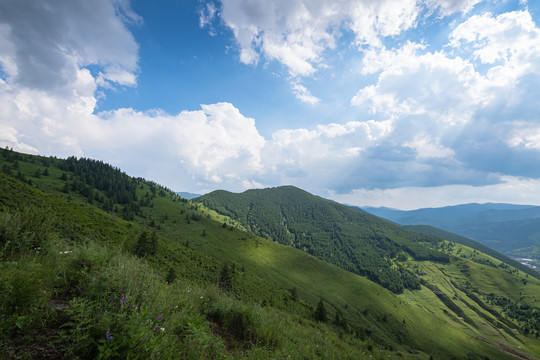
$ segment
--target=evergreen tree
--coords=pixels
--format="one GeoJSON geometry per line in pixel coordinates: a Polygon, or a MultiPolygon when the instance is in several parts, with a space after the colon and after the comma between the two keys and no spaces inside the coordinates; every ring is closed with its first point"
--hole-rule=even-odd
{"type": "Polygon", "coordinates": [[[150,247],[149,252],[151,255],[155,255],[157,251],[158,247],[158,237],[156,231],[153,231],[150,238],[150,247]]]}
{"type": "Polygon", "coordinates": [[[232,286],[232,271],[228,264],[224,264],[221,271],[219,280],[218,284],[221,289],[226,290],[231,290],[232,286]]]}
{"type": "Polygon", "coordinates": [[[291,294],[291,298],[294,302],[295,301],[298,299],[297,291],[296,287],[293,287],[293,288],[289,290],[291,294]]]}
{"type": "Polygon", "coordinates": [[[166,281],[166,283],[171,284],[176,280],[176,274],[174,268],[170,267],[165,279],[166,281]]]}
{"type": "Polygon", "coordinates": [[[326,322],[327,320],[327,315],[325,307],[322,299],[320,299],[320,300],[315,311],[315,319],[318,321],[322,322],[326,322]]]}
{"type": "Polygon", "coordinates": [[[348,330],[348,325],[347,321],[343,315],[340,310],[337,310],[335,315],[334,322],[335,325],[340,327],[345,330],[348,330]]]}
{"type": "Polygon", "coordinates": [[[149,239],[147,231],[143,231],[139,236],[139,237],[136,244],[135,250],[135,254],[139,256],[144,257],[149,251],[149,239]]]}

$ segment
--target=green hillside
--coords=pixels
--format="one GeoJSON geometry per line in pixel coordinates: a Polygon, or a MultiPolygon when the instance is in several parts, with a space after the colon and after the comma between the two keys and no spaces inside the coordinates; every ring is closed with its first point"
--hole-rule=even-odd
{"type": "Polygon", "coordinates": [[[410,255],[416,260],[430,260],[448,264],[449,259],[447,255],[436,250],[442,239],[432,236],[409,231],[364,212],[358,212],[338,203],[317,197],[291,186],[270,189],[249,190],[241,194],[235,194],[224,191],[216,191],[200,197],[194,200],[216,211],[237,220],[249,230],[262,237],[297,248],[354,273],[365,276],[395,293],[402,293],[404,289],[420,289],[420,279],[394,260],[406,253],[410,255]]]}
{"type": "Polygon", "coordinates": [[[99,161],[72,158],[68,160],[30,156],[2,150],[0,158],[0,358],[174,358],[205,359],[218,358],[289,359],[434,358],[438,359],[471,358],[510,359],[515,354],[529,359],[540,353],[539,329],[540,281],[510,267],[501,267],[498,261],[471,249],[438,239],[423,250],[423,241],[414,241],[399,230],[383,230],[381,237],[398,235],[398,241],[387,240],[389,255],[393,248],[397,255],[389,259],[397,273],[413,275],[421,284],[418,291],[405,288],[398,296],[366,278],[327,263],[303,251],[258,237],[243,230],[244,225],[198,204],[181,198],[167,189],[142,179],[134,179],[99,161]],[[430,256],[447,261],[429,261],[430,256]]]}
{"type": "Polygon", "coordinates": [[[467,204],[437,208],[429,208],[407,211],[385,208],[365,208],[368,212],[402,225],[430,225],[472,239],[500,252],[512,256],[523,257],[532,259],[531,263],[540,267],[540,207],[528,205],[496,204],[489,203],[485,204],[467,204]]]}
{"type": "Polygon", "coordinates": [[[490,248],[471,239],[427,225],[408,225],[403,227],[405,228],[414,231],[420,232],[440,237],[448,241],[464,245],[488,255],[504,263],[522,271],[536,278],[540,279],[540,272],[534,270],[490,248]]]}

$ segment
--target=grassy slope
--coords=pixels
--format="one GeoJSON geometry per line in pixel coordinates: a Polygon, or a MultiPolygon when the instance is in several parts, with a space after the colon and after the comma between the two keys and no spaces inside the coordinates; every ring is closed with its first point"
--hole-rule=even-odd
{"type": "Polygon", "coordinates": [[[540,220],[539,216],[540,208],[535,206],[524,206],[500,204],[466,204],[463,205],[407,211],[379,208],[371,208],[367,210],[372,213],[403,225],[414,225],[421,224],[430,225],[474,239],[500,252],[513,255],[536,259],[540,259],[540,220]]]}
{"type": "Polygon", "coordinates": [[[282,297],[289,292],[248,274],[238,274],[234,282],[234,292],[228,294],[215,289],[221,262],[171,241],[161,238],[159,255],[143,261],[129,254],[137,234],[143,230],[138,225],[113,217],[84,203],[65,199],[42,192],[0,173],[0,189],[2,249],[0,268],[0,309],[1,315],[0,358],[58,358],[96,357],[99,345],[113,346],[103,340],[106,329],[121,343],[112,350],[127,354],[160,358],[183,356],[187,358],[243,357],[256,358],[283,357],[363,358],[361,351],[382,359],[386,353],[373,349],[367,352],[367,344],[346,334],[340,334],[333,327],[315,323],[303,314],[305,306],[300,303],[280,304],[285,310],[258,306],[259,296],[282,297]],[[28,225],[17,239],[33,238],[29,248],[14,252],[4,242],[4,232],[18,227],[12,221],[28,209],[51,220],[50,229],[40,242],[35,242],[35,233],[44,231],[39,223],[29,234],[28,225]],[[181,280],[170,287],[162,279],[168,265],[174,266],[181,280]],[[159,314],[164,314],[163,327],[172,329],[171,335],[157,335],[153,327],[159,314]],[[124,347],[139,344],[134,353],[124,347]],[[119,305],[123,296],[127,297],[126,304],[119,305]],[[252,330],[248,337],[244,332],[249,326],[252,330]]]}
{"type": "Polygon", "coordinates": [[[405,228],[414,231],[426,233],[437,236],[449,241],[464,245],[477,250],[483,253],[491,256],[536,278],[540,279],[540,272],[534,270],[486,246],[468,238],[427,225],[408,225],[403,227],[405,228]]]}
{"type": "MultiPolygon", "coordinates": [[[[444,343],[451,344],[453,336],[459,338],[465,334],[477,339],[493,338],[487,341],[493,344],[506,340],[510,342],[517,341],[507,334],[494,329],[491,323],[497,324],[495,317],[478,306],[467,296],[459,298],[456,294],[463,293],[459,288],[459,283],[471,283],[478,291],[488,293],[492,292],[518,300],[514,295],[516,290],[522,287],[521,281],[528,276],[522,272],[515,271],[513,277],[509,277],[500,269],[487,270],[479,269],[475,262],[463,259],[453,258],[450,264],[443,265],[427,261],[415,261],[410,259],[408,263],[410,269],[419,272],[418,267],[442,268],[447,267],[451,269],[452,281],[444,277],[435,277],[427,278],[427,281],[446,294],[449,299],[457,297],[454,303],[461,312],[456,316],[446,305],[441,308],[441,303],[431,291],[407,291],[406,299],[410,299],[413,307],[418,304],[430,304],[424,308],[431,312],[437,308],[441,309],[442,319],[457,323],[445,329],[443,344],[439,343],[432,347],[432,351],[438,348],[445,347],[444,343]],[[497,279],[494,286],[486,286],[485,277],[477,276],[476,271],[482,274],[489,273],[490,283],[497,279]],[[471,318],[471,325],[458,319],[462,312],[471,318]],[[461,272],[463,265],[475,270],[475,272],[461,272]],[[490,334],[489,338],[481,334],[490,334]]],[[[429,334],[442,334],[438,324],[434,327],[423,323],[418,319],[423,316],[413,312],[412,320],[410,326],[416,338],[433,339],[429,334]]],[[[242,212],[250,206],[245,206],[243,210],[233,207],[234,202],[227,198],[226,207],[229,213],[236,213],[239,219],[243,219],[242,212]]],[[[539,290],[538,283],[535,278],[534,283],[529,282],[527,290],[533,294],[539,290]]],[[[331,293],[340,300],[342,293],[351,289],[343,290],[331,286],[331,293]]],[[[530,298],[528,304],[539,307],[538,294],[530,298]]],[[[288,269],[287,264],[277,263],[277,269],[288,269]]],[[[393,305],[394,313],[402,314],[398,306],[393,305]]],[[[517,348],[522,345],[518,341],[512,344],[517,348]]],[[[409,315],[411,310],[407,308],[402,312],[409,315]]],[[[384,311],[379,314],[379,319],[384,318],[384,311]]],[[[431,347],[425,341],[422,348],[431,347]]],[[[467,341],[460,339],[456,343],[466,343],[467,341]]],[[[351,282],[344,282],[347,288],[351,282]]],[[[328,280],[320,279],[324,283],[328,283],[328,280]]],[[[392,334],[393,337],[399,337],[399,334],[392,334]]],[[[223,191],[217,194],[223,196],[223,191]]],[[[379,304],[382,308],[384,301],[379,304]]],[[[344,283],[339,280],[335,283],[344,283]]],[[[534,352],[538,349],[536,344],[534,352]]],[[[491,257],[485,257],[493,261],[491,257]]],[[[230,193],[226,195],[235,196],[230,193]]],[[[428,321],[433,324],[432,319],[428,321]]],[[[379,299],[384,298],[378,295],[379,299]]],[[[367,301],[372,302],[373,298],[367,301]]]]}
{"type": "MultiPolygon", "coordinates": [[[[61,217],[73,226],[79,225],[83,233],[115,244],[122,243],[125,249],[132,247],[136,233],[149,224],[151,216],[160,235],[160,251],[153,261],[155,270],[163,276],[169,266],[177,266],[177,273],[193,283],[203,286],[216,279],[221,261],[233,262],[244,267],[250,280],[239,280],[236,297],[244,301],[274,303],[286,311],[279,316],[287,318],[287,313],[293,313],[305,318],[306,314],[302,301],[314,306],[321,296],[325,301],[331,314],[339,308],[351,324],[366,331],[365,339],[398,349],[420,349],[439,358],[462,356],[474,352],[496,358],[506,357],[494,345],[504,343],[513,348],[533,354],[539,351],[538,342],[520,335],[514,335],[519,341],[503,331],[492,331],[489,325],[475,328],[463,322],[427,288],[397,296],[368,280],[325,263],[303,252],[255,237],[235,229],[221,227],[224,217],[219,217],[219,222],[213,220],[217,215],[188,202],[174,201],[175,197],[155,197],[153,208],[145,208],[146,218],[136,217],[139,226],[113,218],[101,211],[89,210],[91,206],[60,200],[54,196],[44,195],[61,217]],[[301,301],[292,305],[280,300],[290,287],[296,287],[301,301]],[[185,222],[185,214],[200,213],[200,220],[185,222]],[[188,241],[189,248],[183,246],[188,241]]],[[[487,287],[507,296],[513,296],[519,286],[520,274],[504,274],[499,270],[490,268],[487,274],[479,265],[466,259],[459,259],[444,266],[445,273],[453,274],[456,283],[467,280],[483,288],[486,279],[505,279],[487,287]],[[463,263],[475,270],[465,275],[460,270],[463,263]]],[[[440,271],[441,266],[430,262],[421,262],[433,283],[441,290],[451,295],[460,292],[440,271]]],[[[32,182],[53,192],[61,187],[60,172],[50,165],[50,177],[42,183],[43,177],[32,182]]],[[[526,301],[538,307],[539,283],[530,281],[519,291],[525,291],[526,301]]],[[[295,325],[295,332],[289,336],[309,335],[311,326],[295,325]]],[[[466,311],[476,324],[483,324],[477,315],[459,300],[458,305],[466,311]]],[[[17,198],[2,196],[5,207],[21,201],[17,198]]],[[[20,162],[21,168],[32,175],[33,165],[20,162]]],[[[333,339],[333,349],[351,346],[333,339]]],[[[25,199],[35,201],[37,193],[30,193],[25,199]]],[[[410,260],[406,265],[413,270],[418,263],[410,260]]],[[[9,194],[12,190],[3,187],[3,195],[9,194]]],[[[75,201],[79,198],[76,194],[70,194],[75,201]]],[[[306,345],[306,337],[298,341],[306,345]]],[[[67,197],[57,190],[56,195],[67,197]]],[[[358,347],[362,349],[362,343],[358,341],[358,347]]],[[[487,318],[494,317],[488,313],[487,318]]]]}

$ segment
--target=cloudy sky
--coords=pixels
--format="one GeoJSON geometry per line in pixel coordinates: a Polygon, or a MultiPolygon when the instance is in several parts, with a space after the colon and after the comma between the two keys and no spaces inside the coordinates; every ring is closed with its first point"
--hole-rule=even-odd
{"type": "Polygon", "coordinates": [[[72,155],[100,159],[119,167],[130,175],[152,179],[176,191],[202,193],[216,189],[238,190],[291,184],[322,196],[355,205],[388,206],[405,209],[473,202],[540,203],[540,6],[538,1],[424,0],[161,0],[157,1],[101,0],[1,0],[0,5],[0,144],[27,153],[65,157],[72,155]]]}

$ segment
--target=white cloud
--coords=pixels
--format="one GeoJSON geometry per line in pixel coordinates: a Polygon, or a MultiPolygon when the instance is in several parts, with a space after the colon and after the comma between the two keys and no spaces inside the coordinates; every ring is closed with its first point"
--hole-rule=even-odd
{"type": "Polygon", "coordinates": [[[379,74],[377,84],[364,87],[351,99],[351,104],[367,110],[382,117],[393,117],[399,122],[405,122],[413,126],[411,116],[420,117],[424,119],[419,125],[427,129],[433,125],[429,132],[434,131],[433,126],[445,128],[455,126],[465,123],[472,118],[475,108],[486,99],[481,76],[475,70],[473,65],[460,57],[450,58],[443,52],[425,52],[423,46],[408,42],[401,48],[389,50],[372,50],[368,51],[363,61],[363,71],[367,74],[379,74]]]}
{"type": "Polygon", "coordinates": [[[440,145],[438,141],[433,141],[430,135],[426,134],[419,134],[414,137],[413,141],[405,142],[404,145],[415,149],[416,153],[419,158],[451,158],[454,156],[455,152],[451,149],[440,145]]]}
{"type": "Polygon", "coordinates": [[[536,124],[532,124],[525,122],[515,122],[513,128],[513,130],[510,135],[507,142],[509,146],[514,147],[523,147],[527,149],[533,149],[540,150],[540,125],[536,124]]]}
{"type": "Polygon", "coordinates": [[[216,5],[214,3],[208,2],[210,3],[206,3],[204,7],[199,10],[199,24],[200,28],[209,28],[210,30],[210,35],[215,36],[215,31],[212,26],[212,23],[216,17],[217,11],[216,5]]]}
{"type": "Polygon", "coordinates": [[[483,0],[426,0],[429,9],[437,9],[441,17],[447,16],[453,14],[457,12],[467,13],[472,10],[474,6],[483,0]]]}
{"type": "Polygon", "coordinates": [[[311,105],[317,105],[320,101],[320,99],[310,93],[310,91],[297,80],[293,80],[290,84],[292,89],[293,89],[293,92],[298,99],[304,103],[311,105]]]}
{"type": "Polygon", "coordinates": [[[531,15],[528,11],[515,11],[494,16],[489,13],[477,16],[473,16],[459,26],[451,33],[449,45],[458,50],[471,51],[473,58],[483,64],[487,64],[489,69],[486,73],[486,79],[492,87],[512,87],[524,74],[540,73],[540,30],[533,21],[531,15]]]}
{"type": "MultiPolygon", "coordinates": [[[[406,0],[385,0],[379,1],[361,0],[342,0],[336,1],[314,0],[221,0],[220,18],[232,31],[239,49],[240,61],[246,64],[257,64],[261,58],[278,61],[286,67],[291,78],[312,76],[321,68],[327,68],[325,59],[327,51],[335,49],[339,40],[347,31],[355,35],[352,43],[360,50],[367,48],[382,48],[382,39],[397,35],[416,27],[420,15],[424,13],[429,16],[434,13],[447,16],[460,11],[465,12],[471,9],[479,0],[438,0],[428,1],[406,0]]],[[[293,92],[303,102],[312,102],[316,100],[311,96],[302,96],[308,89],[300,91],[293,84],[293,92]]],[[[209,16],[205,15],[201,21],[206,24],[209,16]]]]}
{"type": "Polygon", "coordinates": [[[130,8],[126,1],[117,1],[99,0],[90,2],[81,0],[72,1],[68,0],[58,1],[4,0],[0,4],[0,63],[7,74],[9,83],[24,86],[28,88],[59,92],[65,94],[71,90],[71,81],[77,78],[77,72],[83,67],[94,64],[103,67],[103,79],[121,85],[135,85],[138,68],[138,47],[132,35],[126,27],[125,22],[136,23],[142,21],[130,8]]]}

